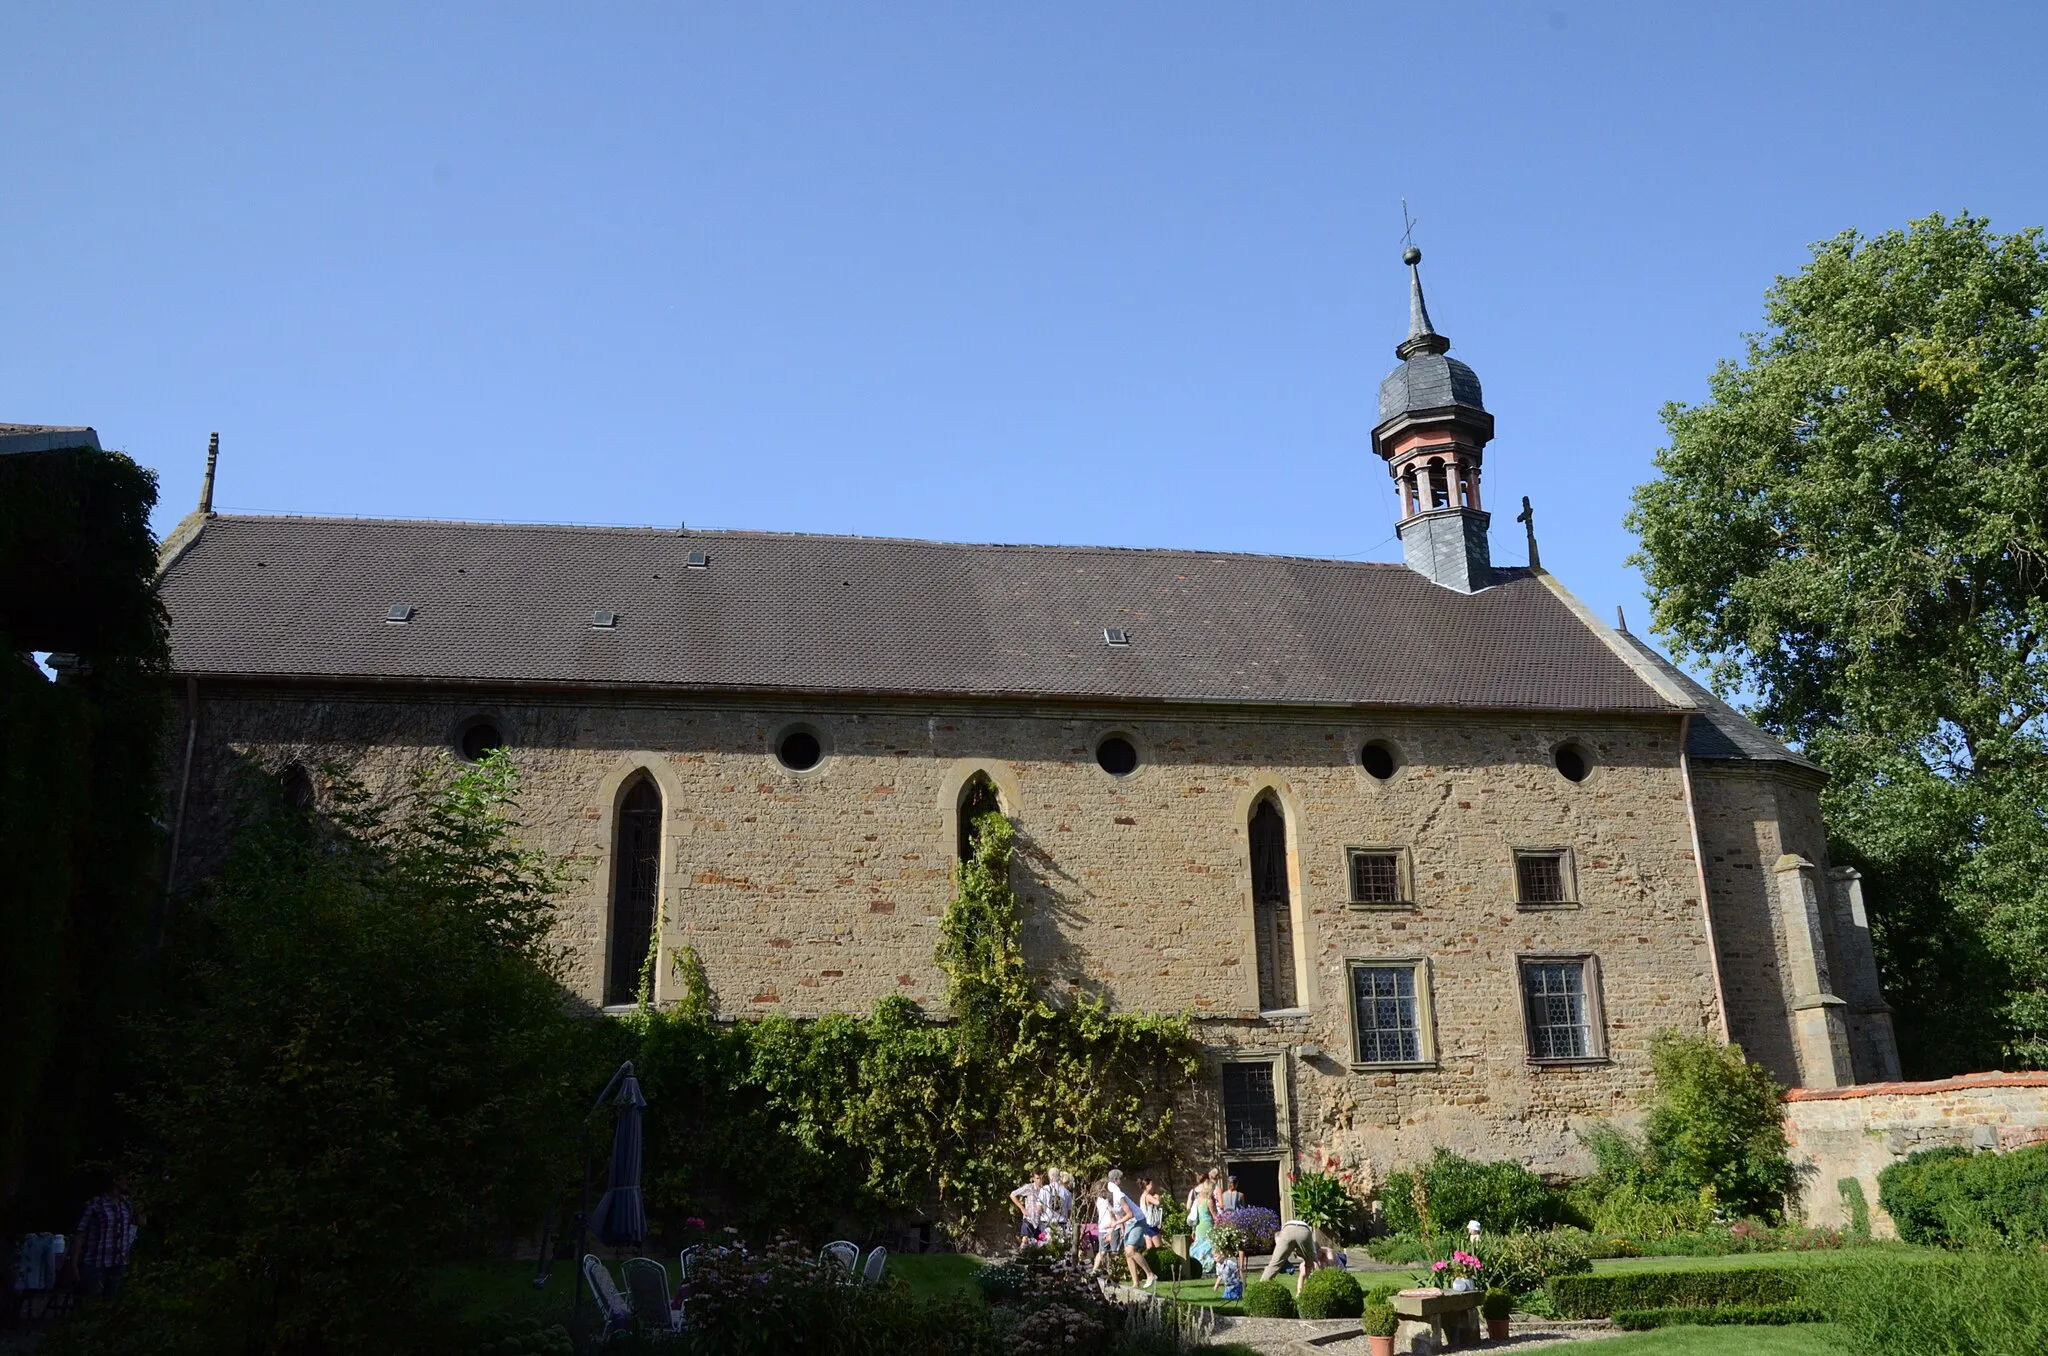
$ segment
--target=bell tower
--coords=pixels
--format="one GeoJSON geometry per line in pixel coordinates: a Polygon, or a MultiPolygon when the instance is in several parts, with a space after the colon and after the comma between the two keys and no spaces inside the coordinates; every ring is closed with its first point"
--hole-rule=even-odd
{"type": "Polygon", "coordinates": [[[1449,355],[1450,341],[1435,331],[1427,311],[1419,275],[1420,250],[1411,246],[1402,255],[1411,272],[1411,314],[1409,335],[1395,350],[1401,364],[1381,382],[1378,423],[1372,431],[1373,449],[1386,463],[1400,496],[1401,514],[1397,528],[1407,565],[1442,586],[1469,594],[1493,583],[1487,532],[1491,516],[1482,508],[1481,483],[1484,449],[1494,434],[1493,417],[1484,410],[1479,379],[1470,367],[1449,355]]]}

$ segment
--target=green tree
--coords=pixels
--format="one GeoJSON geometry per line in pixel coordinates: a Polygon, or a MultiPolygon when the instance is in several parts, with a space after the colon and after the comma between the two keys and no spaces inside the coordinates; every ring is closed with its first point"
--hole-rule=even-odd
{"type": "Polygon", "coordinates": [[[141,1175],[156,1256],[121,1322],[149,1349],[323,1352],[417,1349],[441,1329],[422,1289],[427,1268],[541,1218],[549,1185],[568,1167],[589,1061],[578,1052],[588,1029],[564,1008],[549,932],[558,868],[514,840],[515,772],[500,753],[471,768],[442,763],[424,772],[402,809],[384,818],[344,781],[328,820],[269,803],[244,827],[217,887],[180,938],[171,1002],[147,1032],[145,1077],[135,1109],[150,1138],[141,1175]]]}
{"type": "Polygon", "coordinates": [[[1658,478],[1638,488],[1631,517],[1658,633],[1679,657],[1706,660],[1719,691],[1748,695],[1754,716],[1831,772],[1824,802],[1838,858],[1861,868],[1908,1070],[1923,1073],[2048,1059],[2048,716],[2048,252],[2039,229],[2001,236],[1969,214],[1866,238],[1851,231],[1816,246],[1809,264],[1768,291],[1765,331],[1750,338],[1745,360],[1716,368],[1704,403],[1664,408],[1670,443],[1657,456],[1658,478]]]}
{"type": "Polygon", "coordinates": [[[156,595],[156,555],[147,520],[158,493],[154,474],[121,454],[83,447],[0,456],[0,878],[0,1087],[0,1237],[29,1229],[69,1229],[86,1194],[84,1168],[108,1159],[123,1132],[113,1093],[125,1076],[128,1048],[125,1025],[147,991],[145,959],[163,844],[161,765],[167,625],[156,595]],[[76,657],[63,683],[52,683],[28,656],[33,651],[63,651],[76,657]]]}

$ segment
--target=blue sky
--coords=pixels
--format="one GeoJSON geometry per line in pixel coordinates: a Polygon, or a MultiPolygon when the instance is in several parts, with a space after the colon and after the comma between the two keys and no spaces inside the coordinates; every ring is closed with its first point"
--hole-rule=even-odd
{"type": "Polygon", "coordinates": [[[738,527],[973,540],[1163,545],[1396,560],[1393,493],[1368,444],[1376,389],[1406,324],[1400,202],[1416,214],[1433,317],[1480,374],[1499,430],[1486,467],[1497,560],[1524,559],[1512,505],[1535,499],[1545,563],[1599,609],[1642,611],[1622,517],[1661,440],[1660,404],[1701,398],[1709,371],[1760,323],[1762,292],[1824,236],[1970,208],[2003,230],[2048,222],[2048,124],[2040,100],[2048,5],[983,3],[145,5],[13,3],[1,10],[0,420],[86,424],[163,475],[162,530],[192,505],[209,430],[224,444],[217,504],[227,510],[738,527]]]}

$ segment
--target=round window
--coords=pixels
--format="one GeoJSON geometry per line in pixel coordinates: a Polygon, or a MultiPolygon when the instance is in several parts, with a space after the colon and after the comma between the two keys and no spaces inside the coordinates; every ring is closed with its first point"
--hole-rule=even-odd
{"type": "Polygon", "coordinates": [[[1584,749],[1574,743],[1558,746],[1553,755],[1555,767],[1564,777],[1575,783],[1584,781],[1591,771],[1591,761],[1584,749]]]}
{"type": "Polygon", "coordinates": [[[1392,777],[1398,768],[1399,760],[1393,748],[1383,741],[1374,741],[1365,745],[1361,754],[1361,762],[1366,771],[1375,779],[1384,781],[1392,777]]]}
{"type": "Polygon", "coordinates": [[[1138,755],[1132,743],[1124,736],[1112,735],[1101,741],[1096,749],[1096,760],[1102,769],[1114,776],[1121,777],[1130,774],[1138,766],[1138,755]]]}
{"type": "Polygon", "coordinates": [[[778,759],[784,767],[796,771],[805,771],[817,766],[822,757],[822,745],[816,733],[803,729],[794,729],[783,735],[776,749],[778,759]]]}
{"type": "Polygon", "coordinates": [[[467,761],[477,762],[491,752],[505,746],[505,740],[498,725],[486,719],[479,719],[464,725],[458,739],[458,747],[462,757],[467,761]]]}

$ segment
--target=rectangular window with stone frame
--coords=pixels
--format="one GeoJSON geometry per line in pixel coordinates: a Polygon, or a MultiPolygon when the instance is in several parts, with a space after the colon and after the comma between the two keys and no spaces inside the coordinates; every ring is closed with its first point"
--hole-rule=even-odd
{"type": "Polygon", "coordinates": [[[1514,877],[1515,901],[1518,907],[1543,907],[1569,905],[1578,903],[1573,856],[1569,848],[1514,849],[1514,877]]]}
{"type": "Polygon", "coordinates": [[[1524,956],[1518,959],[1528,1058],[1535,1064],[1603,1061],[1607,1056],[1597,957],[1590,955],[1524,956]]]}
{"type": "Polygon", "coordinates": [[[1354,847],[1346,849],[1349,904],[1358,908],[1410,908],[1413,900],[1412,876],[1405,851],[1398,847],[1354,847]]]}
{"type": "Polygon", "coordinates": [[[1412,958],[1356,959],[1346,962],[1353,1043],[1352,1064],[1356,1067],[1429,1067],[1435,1063],[1429,965],[1426,960],[1412,958]]]}

